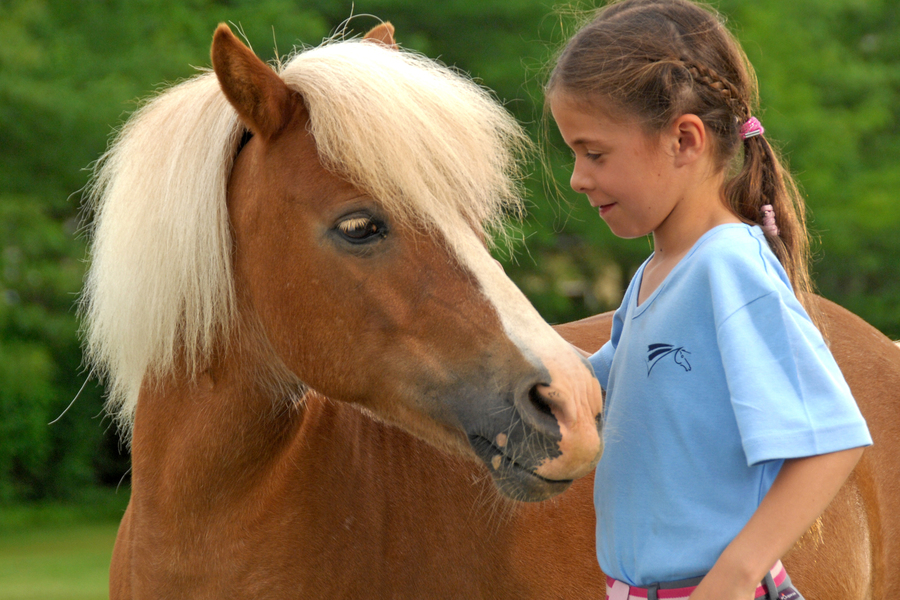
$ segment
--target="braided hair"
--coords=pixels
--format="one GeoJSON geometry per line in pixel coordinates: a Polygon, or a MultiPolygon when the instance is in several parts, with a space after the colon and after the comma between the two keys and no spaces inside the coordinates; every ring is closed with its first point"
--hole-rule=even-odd
{"type": "Polygon", "coordinates": [[[812,287],[808,269],[809,243],[803,198],[789,172],[782,165],[782,160],[763,135],[744,138],[740,128],[750,119],[759,101],[755,74],[743,50],[725,26],[722,17],[711,8],[688,0],[619,0],[601,8],[563,48],[556,61],[545,90],[547,98],[560,91],[586,102],[600,102],[607,108],[638,119],[647,132],[659,134],[679,116],[692,113],[700,118],[709,132],[717,168],[729,171],[723,194],[732,212],[747,223],[762,224],[765,206],[775,210],[778,221],[778,234],[767,232],[767,240],[786,271],[803,304],[812,287]]]}

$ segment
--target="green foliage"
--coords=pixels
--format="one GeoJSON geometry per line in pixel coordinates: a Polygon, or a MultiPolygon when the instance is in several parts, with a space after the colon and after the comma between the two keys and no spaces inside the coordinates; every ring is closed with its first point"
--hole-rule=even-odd
{"type": "MultiPolygon", "coordinates": [[[[209,44],[214,27],[222,20],[243,31],[252,47],[267,61],[286,56],[298,42],[314,44],[340,28],[355,3],[348,33],[358,35],[377,22],[368,13],[394,22],[400,43],[469,73],[491,90],[545,145],[546,165],[536,158],[527,184],[529,215],[521,226],[524,242],[512,257],[501,256],[507,270],[549,321],[559,322],[614,308],[635,268],[651,251],[648,240],[623,241],[613,237],[593,210],[567,187],[571,162],[551,123],[544,121],[541,91],[545,67],[559,43],[574,29],[572,11],[555,12],[546,0],[356,0],[317,0],[111,0],[76,2],[65,0],[0,0],[0,265],[0,501],[79,495],[85,486],[117,483],[128,467],[102,414],[102,391],[91,381],[58,423],[47,425],[65,411],[88,378],[81,366],[75,307],[85,268],[85,243],[78,235],[80,191],[88,181],[87,167],[102,154],[109,135],[145,96],[208,65],[209,44]]],[[[900,337],[900,239],[895,233],[900,225],[900,172],[893,164],[900,155],[900,13],[894,0],[758,0],[718,0],[719,10],[728,15],[758,73],[762,92],[762,119],[770,136],[780,142],[808,197],[813,228],[821,240],[815,269],[820,290],[894,337],[900,337]]]]}
{"type": "Polygon", "coordinates": [[[77,259],[84,252],[74,236],[73,220],[54,218],[49,204],[36,197],[2,194],[0,200],[0,381],[0,501],[51,495],[65,497],[74,487],[93,481],[92,462],[103,433],[92,417],[101,411],[96,389],[90,389],[63,422],[53,426],[47,425],[63,412],[80,387],[79,348],[73,311],[74,294],[80,286],[84,266],[77,259]]]}

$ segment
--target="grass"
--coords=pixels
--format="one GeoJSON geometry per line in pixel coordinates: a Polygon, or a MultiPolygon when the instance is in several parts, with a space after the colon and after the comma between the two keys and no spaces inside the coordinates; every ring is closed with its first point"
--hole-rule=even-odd
{"type": "Polygon", "coordinates": [[[127,490],[117,494],[96,491],[77,504],[47,504],[23,506],[0,506],[0,600],[99,600],[108,598],[108,568],[118,524],[128,498],[127,490]]]}

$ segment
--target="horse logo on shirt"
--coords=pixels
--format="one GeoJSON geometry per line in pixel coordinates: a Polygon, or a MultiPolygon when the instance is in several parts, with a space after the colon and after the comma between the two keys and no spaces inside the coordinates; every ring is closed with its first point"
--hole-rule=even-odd
{"type": "Polygon", "coordinates": [[[687,355],[691,353],[682,347],[676,347],[670,344],[659,343],[648,345],[648,378],[655,365],[668,356],[672,356],[675,363],[679,365],[687,372],[691,371],[691,366],[687,359],[687,355]]]}

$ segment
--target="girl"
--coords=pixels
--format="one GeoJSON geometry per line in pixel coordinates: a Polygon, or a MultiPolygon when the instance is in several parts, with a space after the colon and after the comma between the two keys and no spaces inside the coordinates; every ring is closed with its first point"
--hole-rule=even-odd
{"type": "Polygon", "coordinates": [[[847,386],[818,329],[802,305],[811,289],[807,268],[808,244],[802,199],[752,114],[757,97],[754,75],[742,50],[713,11],[686,0],[626,0],[608,5],[565,45],[546,87],[550,109],[565,142],[576,155],[570,186],[587,197],[616,236],[630,238],[652,234],[654,252],[636,273],[616,313],[610,341],[590,360],[607,395],[604,454],[596,471],[597,551],[611,600],[648,597],[704,599],[799,598],[779,561],[826,507],[872,440],[847,386]]]}

